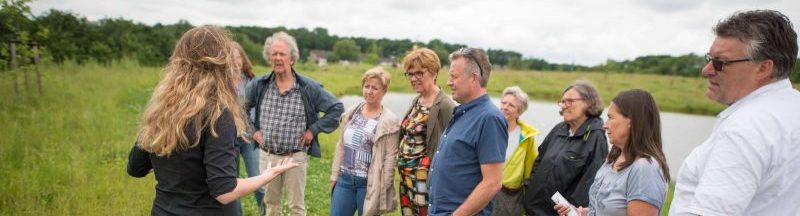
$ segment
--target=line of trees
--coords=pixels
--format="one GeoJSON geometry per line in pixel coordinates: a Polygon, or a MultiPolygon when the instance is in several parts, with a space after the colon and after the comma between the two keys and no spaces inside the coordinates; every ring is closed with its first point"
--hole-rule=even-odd
{"type": "Polygon", "coordinates": [[[596,70],[613,71],[627,73],[644,73],[670,75],[691,76],[698,76],[702,67],[706,64],[703,56],[699,56],[692,53],[676,57],[665,55],[653,55],[637,57],[633,60],[618,61],[612,60],[607,60],[605,64],[592,68],[596,70]]]}
{"type": "MultiPolygon", "coordinates": [[[[31,0],[2,0],[3,9],[0,13],[0,50],[7,50],[11,40],[27,43],[34,41],[40,43],[45,58],[57,63],[72,61],[80,64],[89,61],[94,61],[108,64],[125,58],[137,60],[141,65],[160,66],[165,64],[176,41],[182,33],[194,26],[187,21],[180,21],[174,24],[162,24],[148,25],[121,18],[108,18],[92,21],[75,13],[53,9],[36,16],[31,13],[28,4],[31,0]]],[[[251,60],[259,64],[266,64],[261,54],[264,38],[278,31],[285,31],[296,37],[302,60],[306,59],[310,50],[324,50],[329,51],[328,61],[335,62],[339,60],[358,61],[375,64],[383,58],[400,61],[406,52],[415,46],[431,48],[439,55],[443,65],[449,64],[446,55],[466,45],[449,43],[434,39],[426,43],[407,39],[376,39],[360,37],[344,37],[330,34],[325,28],[304,28],[288,29],[284,27],[227,26],[236,40],[244,47],[251,60]]],[[[657,55],[642,56],[631,60],[608,60],[603,64],[592,66],[550,63],[542,59],[525,57],[519,52],[496,49],[487,49],[493,66],[522,70],[555,71],[596,71],[630,73],[642,73],[687,76],[700,76],[700,70],[705,63],[702,56],[693,54],[679,56],[657,55]]],[[[0,55],[0,62],[7,70],[9,52],[3,51],[0,55]]],[[[31,52],[28,48],[22,47],[18,55],[29,56],[31,52]]],[[[794,72],[793,81],[800,82],[800,72],[794,72]]]]}

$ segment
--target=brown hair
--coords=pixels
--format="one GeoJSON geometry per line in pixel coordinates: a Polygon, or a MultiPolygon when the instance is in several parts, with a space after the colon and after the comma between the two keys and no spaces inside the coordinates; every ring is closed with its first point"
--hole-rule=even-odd
{"type": "MultiPolygon", "coordinates": [[[[575,89],[579,94],[584,101],[588,106],[585,115],[589,117],[598,117],[602,114],[604,107],[603,103],[596,88],[589,82],[585,80],[577,80],[563,91],[562,95],[571,89],[575,89]]],[[[559,114],[562,114],[562,111],[559,111],[559,114]]]]}
{"type": "Polygon", "coordinates": [[[626,168],[632,164],[637,158],[645,158],[649,161],[654,158],[658,163],[661,169],[666,182],[670,181],[669,169],[662,148],[661,127],[659,110],[653,98],[649,92],[638,89],[634,89],[620,92],[612,101],[622,115],[630,120],[630,137],[622,150],[614,145],[607,157],[607,163],[612,164],[623,153],[627,161],[622,162],[620,170],[626,168]]]}
{"type": "Polygon", "coordinates": [[[232,44],[233,48],[237,53],[238,51],[238,55],[241,60],[241,70],[244,75],[248,78],[253,78],[255,75],[253,71],[253,67],[251,61],[250,61],[246,52],[242,46],[237,42],[233,41],[232,44]]]}

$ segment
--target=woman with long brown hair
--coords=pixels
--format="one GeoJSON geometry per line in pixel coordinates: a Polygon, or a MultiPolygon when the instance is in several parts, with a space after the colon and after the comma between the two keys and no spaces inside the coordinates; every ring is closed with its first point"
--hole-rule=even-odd
{"type": "MultiPolygon", "coordinates": [[[[239,43],[232,41],[231,45],[233,49],[233,62],[234,66],[238,66],[241,73],[241,78],[236,86],[236,90],[237,96],[243,108],[246,101],[245,92],[246,85],[254,78],[253,67],[244,49],[239,43]]],[[[257,143],[251,140],[247,141],[241,138],[237,138],[236,143],[239,147],[240,154],[248,177],[258,176],[260,174],[259,163],[259,155],[260,151],[257,143]]],[[[265,206],[263,199],[265,192],[265,188],[260,188],[253,193],[255,202],[261,214],[265,213],[265,206]]],[[[248,127],[252,121],[254,113],[254,108],[249,109],[245,109],[246,115],[248,118],[248,127]]],[[[240,167],[238,163],[236,167],[240,167]]],[[[240,201],[238,205],[242,205],[240,201]]]]}
{"type": "MultiPolygon", "coordinates": [[[[662,148],[661,132],[659,111],[650,93],[639,89],[620,92],[612,101],[608,111],[608,118],[604,126],[607,132],[612,148],[604,164],[598,171],[589,192],[589,209],[581,208],[577,211],[582,215],[656,215],[660,215],[660,211],[666,198],[667,184],[670,178],[669,171],[662,148]]],[[[572,208],[565,205],[556,205],[556,210],[562,215],[572,208]]]]}
{"type": "Polygon", "coordinates": [[[158,183],[156,187],[156,195],[151,211],[151,215],[241,215],[239,207],[232,202],[266,184],[284,171],[297,165],[289,161],[284,161],[260,175],[245,179],[238,179],[237,167],[238,149],[235,145],[235,138],[243,138],[247,129],[247,120],[237,99],[235,87],[241,76],[240,68],[232,63],[234,52],[228,32],[218,27],[200,26],[185,32],[177,43],[164,76],[154,91],[142,117],[137,140],[129,155],[128,174],[135,177],[145,177],[152,169],[158,183]]]}

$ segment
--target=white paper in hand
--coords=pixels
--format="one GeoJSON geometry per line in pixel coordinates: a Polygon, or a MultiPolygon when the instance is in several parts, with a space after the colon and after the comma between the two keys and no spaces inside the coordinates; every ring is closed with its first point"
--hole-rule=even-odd
{"type": "Polygon", "coordinates": [[[551,198],[552,201],[557,204],[563,204],[569,206],[570,209],[568,213],[567,212],[567,216],[578,216],[577,211],[572,204],[569,203],[560,193],[561,192],[556,191],[551,198]]]}

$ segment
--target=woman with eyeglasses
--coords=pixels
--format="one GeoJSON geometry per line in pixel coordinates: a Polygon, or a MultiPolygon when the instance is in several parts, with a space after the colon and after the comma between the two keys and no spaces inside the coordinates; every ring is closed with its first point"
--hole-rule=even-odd
{"type": "Polygon", "coordinates": [[[404,57],[403,63],[406,77],[414,90],[418,94],[413,100],[401,123],[401,133],[397,165],[401,180],[399,188],[401,209],[402,215],[427,215],[428,211],[429,198],[427,193],[428,171],[434,154],[438,146],[441,134],[451,119],[454,104],[436,84],[438,73],[441,67],[439,58],[434,51],[426,48],[416,48],[404,57]]]}
{"type": "Polygon", "coordinates": [[[603,163],[608,151],[608,145],[603,127],[603,121],[600,117],[604,107],[598,92],[592,85],[585,81],[577,81],[565,89],[559,102],[560,112],[564,120],[552,128],[539,147],[539,153],[526,188],[524,199],[524,204],[528,215],[554,215],[558,213],[554,210],[555,203],[550,199],[557,191],[572,204],[578,206],[587,206],[589,201],[588,193],[596,172],[603,163]]]}
{"type": "Polygon", "coordinates": [[[394,188],[394,171],[397,155],[400,130],[399,123],[395,114],[382,105],[382,100],[387,91],[391,79],[390,74],[380,67],[376,67],[366,71],[362,78],[362,89],[364,101],[349,108],[342,117],[342,123],[343,127],[340,138],[337,144],[331,169],[331,201],[330,216],[352,216],[357,211],[359,215],[376,215],[383,214],[393,211],[397,208],[397,195],[394,188]]]}
{"type": "MultiPolygon", "coordinates": [[[[666,198],[669,171],[662,148],[662,144],[659,111],[653,98],[648,92],[637,89],[620,92],[612,101],[607,114],[608,118],[604,126],[606,130],[612,149],[605,162],[599,170],[589,191],[590,202],[588,208],[577,208],[579,215],[648,215],[653,216],[660,215],[660,211],[666,198]]],[[[563,215],[576,207],[560,204],[555,206],[559,214],[563,215]]]]}

